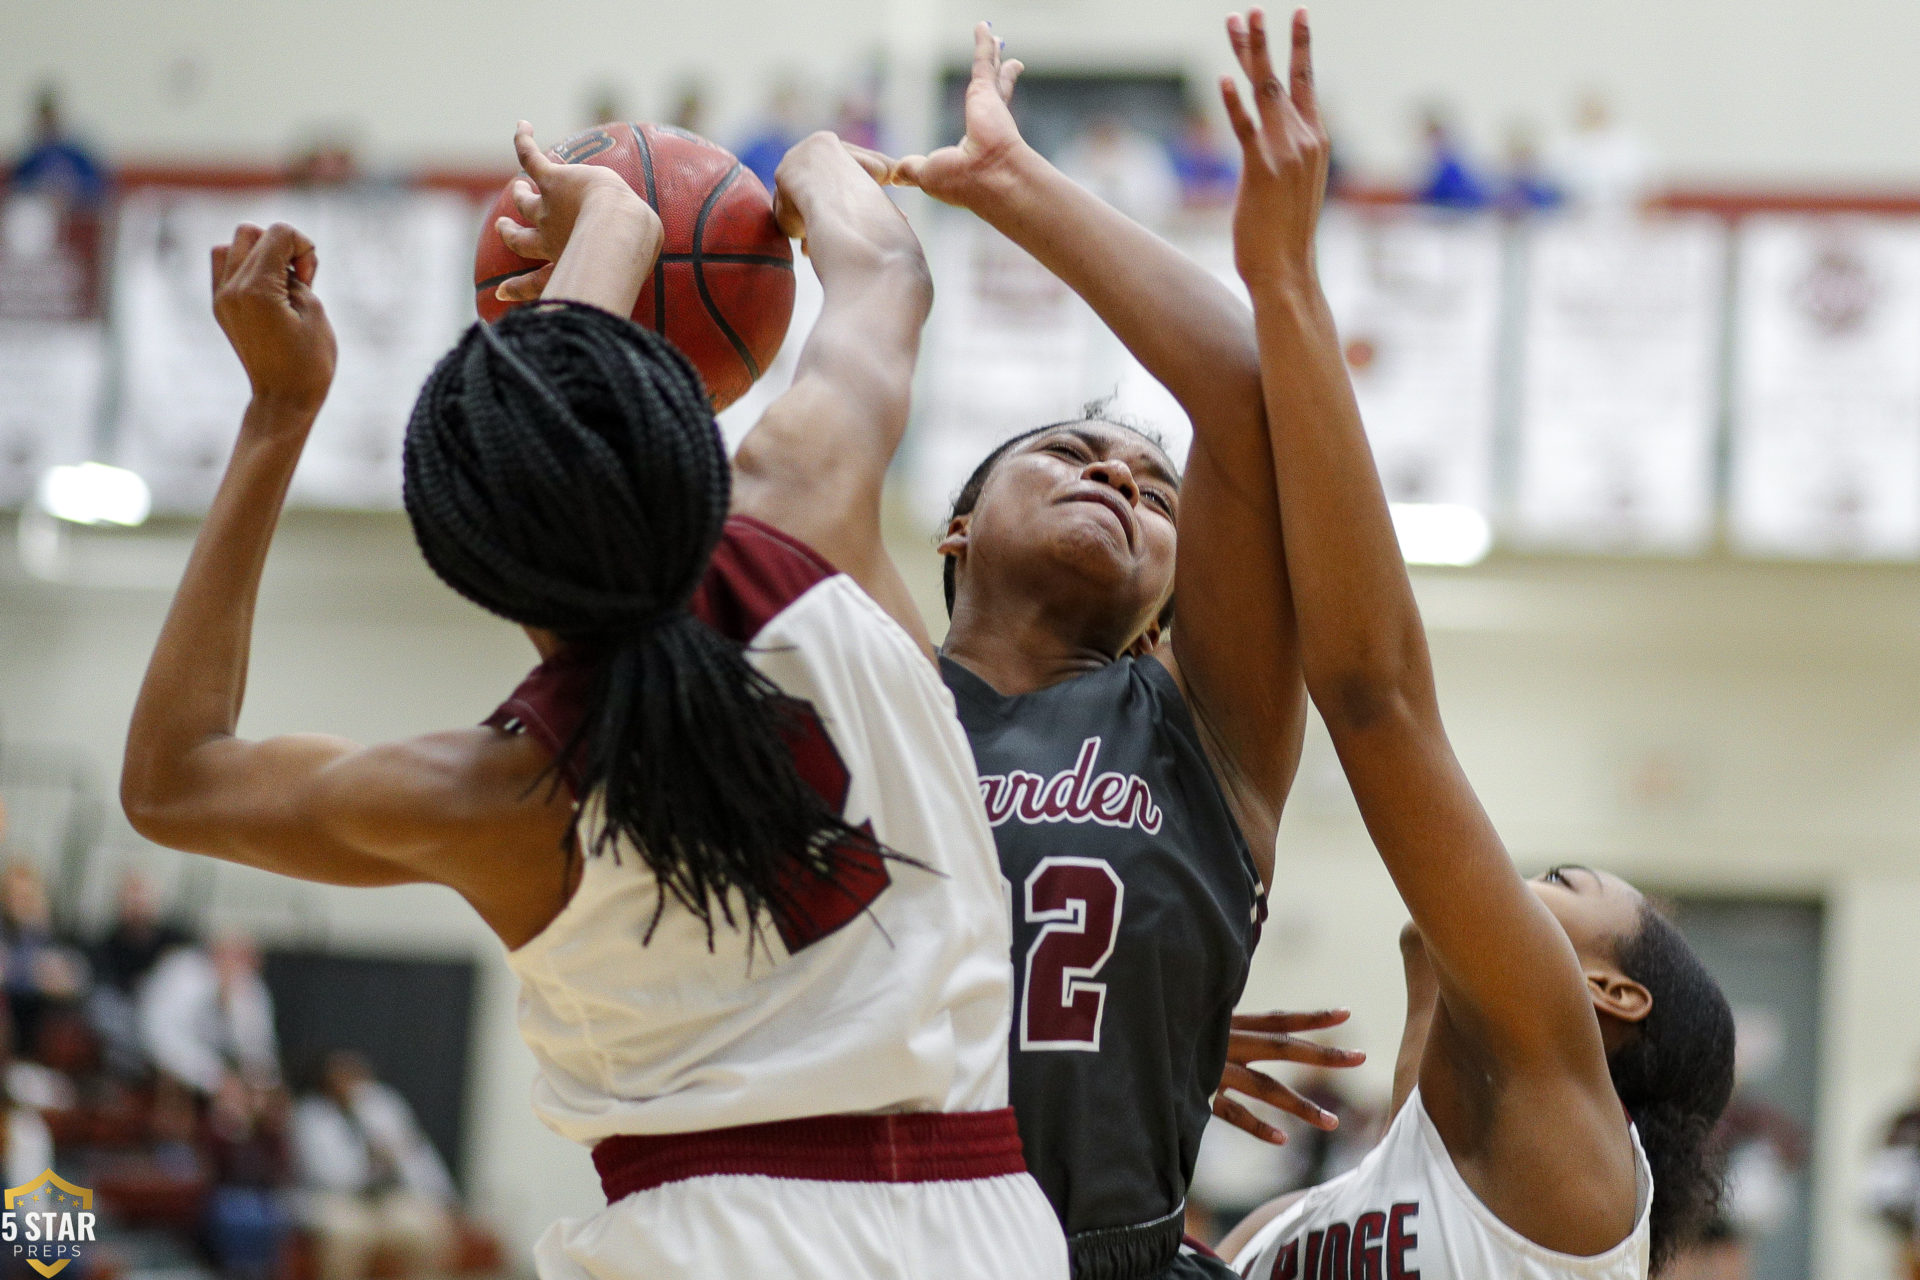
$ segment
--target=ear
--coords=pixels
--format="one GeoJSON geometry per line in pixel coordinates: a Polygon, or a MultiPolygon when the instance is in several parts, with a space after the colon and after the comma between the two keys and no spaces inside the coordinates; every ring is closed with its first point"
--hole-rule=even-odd
{"type": "Polygon", "coordinates": [[[945,534],[935,550],[942,556],[963,557],[967,548],[971,517],[971,513],[955,516],[950,520],[945,534]]]}
{"type": "Polygon", "coordinates": [[[1640,983],[1611,968],[1589,968],[1585,974],[1592,1003],[1603,1020],[1610,1017],[1622,1023],[1636,1024],[1645,1020],[1652,1011],[1653,1001],[1650,991],[1640,983]]]}

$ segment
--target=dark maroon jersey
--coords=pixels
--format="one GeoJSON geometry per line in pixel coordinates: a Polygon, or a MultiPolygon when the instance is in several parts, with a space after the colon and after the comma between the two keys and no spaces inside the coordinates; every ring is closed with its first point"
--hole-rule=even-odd
{"type": "Polygon", "coordinates": [[[1184,1199],[1225,1059],[1231,1015],[1244,987],[1264,905],[1257,871],[1203,750],[1183,698],[1167,667],[1150,658],[1125,660],[1025,696],[1005,697],[949,658],[941,666],[975,753],[985,803],[1012,899],[1015,996],[1010,1049],[1010,1087],[1030,1168],[1056,1209],[1073,1242],[1076,1280],[1155,1275],[1179,1250],[1184,1199]]]}

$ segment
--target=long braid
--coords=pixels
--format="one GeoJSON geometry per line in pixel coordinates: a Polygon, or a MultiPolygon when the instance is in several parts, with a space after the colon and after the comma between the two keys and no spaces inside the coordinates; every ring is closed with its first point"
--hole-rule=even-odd
{"type": "Polygon", "coordinates": [[[731,473],[706,392],[685,356],[650,331],[591,307],[563,304],[517,310],[494,326],[475,325],[429,375],[409,424],[403,462],[405,503],[426,562],[456,591],[497,615],[553,632],[599,657],[587,715],[557,761],[573,765],[581,797],[597,796],[603,819],[589,841],[589,855],[634,848],[663,886],[654,925],[671,895],[706,925],[758,927],[764,915],[790,909],[795,865],[838,883],[849,858],[897,857],[832,811],[799,773],[786,743],[805,710],[748,663],[743,646],[721,636],[687,611],[729,513],[731,473]]]}

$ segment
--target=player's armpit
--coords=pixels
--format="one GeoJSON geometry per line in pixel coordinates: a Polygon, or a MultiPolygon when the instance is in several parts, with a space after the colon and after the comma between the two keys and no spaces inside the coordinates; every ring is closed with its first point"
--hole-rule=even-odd
{"type": "Polygon", "coordinates": [[[510,948],[540,932],[564,904],[567,896],[568,848],[574,809],[571,793],[552,768],[548,749],[529,737],[483,726],[431,734],[340,756],[315,780],[306,800],[310,822],[333,839],[399,870],[407,880],[443,884],[461,893],[510,948]]]}

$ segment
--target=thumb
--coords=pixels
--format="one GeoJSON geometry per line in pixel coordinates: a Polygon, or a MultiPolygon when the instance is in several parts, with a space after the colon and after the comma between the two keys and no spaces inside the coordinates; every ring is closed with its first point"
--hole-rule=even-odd
{"type": "Polygon", "coordinates": [[[927,162],[927,157],[923,155],[911,155],[899,158],[894,164],[892,174],[894,185],[919,188],[927,162]]]}

